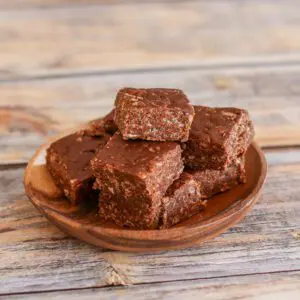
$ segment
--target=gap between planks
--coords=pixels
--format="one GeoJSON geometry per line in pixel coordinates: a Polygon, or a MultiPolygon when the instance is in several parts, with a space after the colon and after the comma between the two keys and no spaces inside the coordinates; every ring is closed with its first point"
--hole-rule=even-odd
{"type": "MultiPolygon", "coordinates": [[[[97,299],[101,295],[108,294],[115,299],[132,299],[132,297],[138,297],[135,299],[141,299],[139,296],[142,291],[142,299],[160,299],[163,295],[163,299],[182,299],[183,293],[187,296],[192,296],[192,298],[188,297],[188,299],[198,299],[199,292],[205,296],[213,291],[217,294],[220,294],[220,289],[225,289],[226,299],[241,299],[233,297],[237,293],[241,293],[243,289],[247,291],[242,299],[253,299],[255,291],[261,297],[262,284],[264,289],[265,285],[280,285],[276,292],[274,288],[267,288],[263,293],[274,293],[278,296],[278,292],[284,293],[293,291],[293,300],[295,295],[300,295],[300,286],[299,281],[300,273],[298,269],[297,271],[262,273],[258,274],[239,275],[235,276],[185,280],[146,283],[136,284],[128,288],[120,286],[107,287],[98,287],[78,288],[59,290],[46,291],[22,293],[0,294],[0,300],[3,297],[10,297],[7,299],[20,299],[24,296],[28,299],[40,299],[37,297],[43,297],[43,299],[68,299],[72,299],[75,291],[77,299],[97,299]],[[190,293],[191,290],[196,290],[198,294],[190,293]],[[290,285],[289,291],[286,289],[285,285],[290,285]],[[150,290],[154,290],[154,298],[152,296],[150,290]],[[150,297],[146,296],[146,291],[149,291],[150,297]],[[167,295],[168,290],[173,295],[167,295]],[[226,282],[222,282],[223,279],[227,279],[226,282]],[[286,276],[282,279],[282,275],[286,276]],[[205,290],[203,294],[203,289],[205,290]]],[[[213,296],[208,299],[216,299],[213,296]]],[[[225,297],[220,299],[225,300],[225,297]]]]}
{"type": "MultiPolygon", "coordinates": [[[[243,278],[256,276],[269,275],[278,275],[291,274],[300,275],[300,269],[295,269],[297,270],[292,270],[271,272],[253,273],[245,274],[241,274],[225,276],[219,276],[206,278],[206,277],[201,278],[185,279],[153,282],[137,283],[131,285],[131,287],[143,287],[159,285],[164,285],[188,282],[196,282],[202,280],[201,284],[205,285],[205,281],[218,280],[227,279],[229,280],[235,278],[243,278]]],[[[27,295],[28,297],[31,295],[40,295],[47,294],[51,295],[59,292],[62,293],[77,291],[75,292],[94,290],[94,292],[101,290],[105,290],[105,289],[114,287],[115,288],[121,288],[125,286],[119,285],[112,285],[110,286],[93,286],[82,288],[55,289],[54,290],[46,291],[40,290],[42,291],[8,293],[0,293],[0,297],[9,296],[23,296],[27,295]]]]}
{"type": "Polygon", "coordinates": [[[2,171],[16,169],[22,168],[22,169],[26,167],[27,165],[28,164],[24,162],[16,163],[6,163],[2,164],[0,161],[0,171],[2,171]]]}
{"type": "Polygon", "coordinates": [[[62,71],[55,73],[37,73],[29,75],[19,76],[15,78],[8,78],[0,79],[0,85],[6,83],[18,83],[36,81],[54,80],[65,79],[93,77],[103,77],[113,75],[127,75],[134,74],[174,72],[183,71],[199,71],[200,73],[207,74],[229,70],[243,71],[243,73],[250,73],[254,70],[259,73],[265,71],[267,67],[269,71],[285,72],[288,71],[299,71],[300,63],[300,56],[297,52],[293,54],[285,55],[278,55],[258,56],[251,58],[218,59],[214,59],[205,61],[187,61],[180,63],[171,63],[165,64],[161,63],[155,64],[155,63],[150,66],[146,65],[135,67],[107,68],[91,70],[66,72],[62,71]]]}

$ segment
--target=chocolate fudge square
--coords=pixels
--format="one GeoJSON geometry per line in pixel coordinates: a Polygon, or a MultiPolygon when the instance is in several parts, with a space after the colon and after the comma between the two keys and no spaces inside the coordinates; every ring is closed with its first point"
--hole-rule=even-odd
{"type": "Polygon", "coordinates": [[[47,151],[46,160],[46,165],[56,184],[63,190],[65,195],[74,205],[92,198],[95,197],[95,192],[92,187],[93,187],[94,179],[90,165],[91,160],[99,149],[105,146],[110,136],[106,135],[95,138],[81,135],[74,133],[58,140],[51,144],[47,151]]]}
{"type": "Polygon", "coordinates": [[[89,123],[86,127],[87,128],[82,129],[80,133],[83,135],[95,137],[96,136],[102,136],[106,134],[108,134],[113,135],[118,129],[114,121],[115,110],[114,108],[111,112],[102,118],[97,119],[90,122],[89,123]]]}
{"type": "Polygon", "coordinates": [[[186,166],[191,168],[204,170],[208,169],[225,170],[234,158],[244,153],[251,143],[254,136],[254,129],[248,113],[246,110],[234,108],[213,108],[201,106],[195,106],[195,116],[190,133],[189,140],[183,146],[184,151],[183,155],[186,166]]]}
{"type": "Polygon", "coordinates": [[[241,156],[232,161],[232,163],[224,170],[215,170],[211,169],[201,170],[186,170],[199,184],[201,188],[201,195],[202,199],[206,199],[216,194],[229,190],[238,185],[246,182],[245,161],[245,157],[241,156]]]}
{"type": "Polygon", "coordinates": [[[124,139],[139,139],[155,141],[179,141],[183,142],[188,140],[189,132],[194,116],[194,109],[183,92],[177,89],[171,89],[159,88],[145,89],[123,88],[118,92],[115,103],[116,107],[115,121],[124,139]]]}
{"type": "Polygon", "coordinates": [[[93,171],[96,178],[96,186],[101,190],[100,211],[100,216],[107,220],[112,220],[119,225],[143,229],[152,228],[156,228],[158,224],[161,200],[170,185],[179,177],[183,170],[183,163],[181,157],[181,150],[180,145],[174,142],[169,142],[161,143],[157,142],[135,141],[127,141],[123,140],[120,132],[117,132],[91,162],[93,171]]]}
{"type": "Polygon", "coordinates": [[[177,180],[170,186],[162,200],[161,222],[160,228],[167,228],[172,226],[198,213],[206,207],[206,201],[201,198],[201,184],[192,177],[189,173],[183,172],[178,180],[177,180]]]}

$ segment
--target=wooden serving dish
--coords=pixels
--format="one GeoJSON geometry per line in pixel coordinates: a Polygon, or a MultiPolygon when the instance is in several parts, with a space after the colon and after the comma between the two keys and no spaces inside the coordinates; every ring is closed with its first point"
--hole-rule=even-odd
{"type": "Polygon", "coordinates": [[[110,222],[103,223],[97,217],[97,205],[72,207],[55,185],[45,166],[45,156],[48,143],[37,150],[27,167],[24,181],[26,193],[33,204],[53,223],[66,233],[90,244],[112,249],[126,251],[143,252],[156,251],[188,247],[210,239],[220,234],[241,220],[258,200],[266,177],[267,166],[264,154],[256,143],[252,143],[246,154],[246,163],[247,183],[239,186],[227,192],[217,195],[209,200],[206,210],[171,228],[160,230],[134,230],[121,228],[110,222]]]}

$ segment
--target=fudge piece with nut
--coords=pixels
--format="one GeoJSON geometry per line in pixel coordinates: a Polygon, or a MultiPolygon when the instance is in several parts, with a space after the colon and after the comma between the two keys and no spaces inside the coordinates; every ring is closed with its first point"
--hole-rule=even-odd
{"type": "Polygon", "coordinates": [[[46,160],[46,165],[48,170],[57,186],[63,190],[65,195],[73,204],[77,204],[83,201],[86,201],[97,196],[93,189],[94,177],[90,166],[90,162],[98,150],[105,146],[105,145],[109,139],[109,135],[104,134],[100,137],[95,137],[83,136],[77,133],[72,134],[58,140],[51,144],[47,151],[46,160]]]}
{"type": "Polygon", "coordinates": [[[161,143],[157,142],[135,141],[129,141],[123,140],[121,134],[117,132],[91,162],[93,171],[96,178],[96,187],[101,190],[100,204],[100,217],[105,220],[112,220],[119,225],[138,229],[157,228],[160,214],[161,201],[169,186],[179,177],[183,170],[183,164],[181,156],[181,149],[178,143],[172,142],[161,143]]]}
{"type": "Polygon", "coordinates": [[[189,140],[182,145],[184,150],[183,154],[185,165],[191,168],[204,170],[208,169],[225,170],[238,155],[243,155],[248,148],[254,136],[254,128],[248,113],[246,110],[235,108],[213,108],[201,106],[195,106],[195,116],[190,133],[189,140]]]}
{"type": "Polygon", "coordinates": [[[115,104],[116,106],[115,121],[124,139],[139,139],[155,141],[179,141],[183,142],[188,140],[189,132],[194,116],[194,110],[186,96],[181,90],[175,89],[157,88],[145,89],[123,88],[118,92],[115,104]]]}

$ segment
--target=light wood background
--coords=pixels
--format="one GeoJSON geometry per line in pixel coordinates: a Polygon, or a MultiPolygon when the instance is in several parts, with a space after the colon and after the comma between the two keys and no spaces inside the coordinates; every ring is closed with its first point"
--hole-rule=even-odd
{"type": "Polygon", "coordinates": [[[300,72],[300,1],[239,0],[168,1],[106,0],[0,0],[0,299],[172,299],[300,299],[300,72]],[[49,136],[93,118],[99,117],[110,110],[117,90],[123,86],[157,87],[157,86],[182,88],[194,103],[217,106],[232,106],[243,107],[249,110],[256,126],[256,139],[264,148],[269,164],[269,174],[261,201],[244,221],[214,240],[190,249],[152,254],[130,254],[91,247],[67,236],[52,225],[31,205],[24,194],[22,183],[24,167],[36,148],[49,136]]]}

